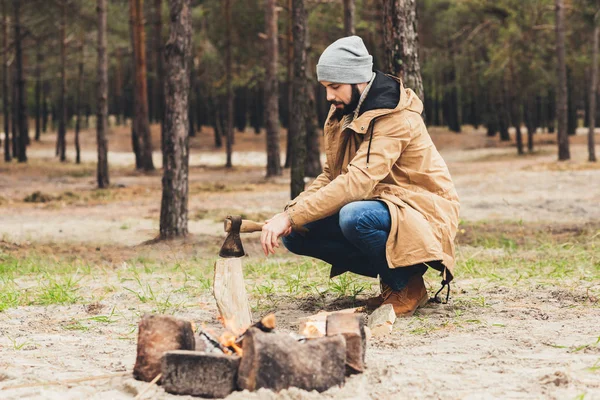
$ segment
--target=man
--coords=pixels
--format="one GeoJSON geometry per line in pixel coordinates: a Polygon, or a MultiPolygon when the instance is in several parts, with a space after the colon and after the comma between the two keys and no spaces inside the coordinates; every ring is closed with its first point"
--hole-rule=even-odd
{"type": "Polygon", "coordinates": [[[286,205],[285,211],[268,220],[262,231],[261,240],[265,254],[273,253],[280,237],[291,252],[321,259],[332,265],[331,277],[347,271],[373,277],[379,275],[382,290],[379,296],[367,300],[367,305],[374,308],[384,304],[392,304],[397,316],[411,316],[417,308],[429,300],[422,276],[429,266],[439,270],[443,276],[442,288],[452,280],[454,263],[454,241],[459,217],[459,200],[447,167],[431,140],[421,116],[423,104],[412,90],[404,88],[401,81],[378,71],[373,72],[372,59],[360,38],[352,36],[337,40],[322,53],[317,66],[318,81],[327,89],[327,100],[332,104],[324,129],[326,160],[323,171],[305,191],[286,205]]]}

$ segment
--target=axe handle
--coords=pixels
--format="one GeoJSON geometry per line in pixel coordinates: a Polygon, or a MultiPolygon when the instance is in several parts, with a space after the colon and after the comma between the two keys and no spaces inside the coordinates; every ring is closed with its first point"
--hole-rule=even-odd
{"type": "MultiPolygon", "coordinates": [[[[240,233],[249,233],[259,231],[261,231],[264,224],[249,220],[242,220],[242,222],[240,228],[240,233]]],[[[231,222],[229,219],[225,219],[224,224],[224,228],[225,232],[230,232],[231,228],[231,222]]]]}

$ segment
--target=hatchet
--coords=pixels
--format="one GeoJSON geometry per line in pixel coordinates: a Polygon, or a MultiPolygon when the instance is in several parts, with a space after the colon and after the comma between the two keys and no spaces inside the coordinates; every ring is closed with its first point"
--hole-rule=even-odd
{"type": "Polygon", "coordinates": [[[261,231],[264,224],[248,220],[242,220],[241,216],[228,216],[224,222],[224,230],[228,233],[219,253],[219,258],[216,262],[214,274],[213,292],[222,321],[226,328],[237,334],[243,333],[252,323],[252,317],[244,282],[241,258],[246,255],[241,240],[240,233],[247,233],[261,231]]]}

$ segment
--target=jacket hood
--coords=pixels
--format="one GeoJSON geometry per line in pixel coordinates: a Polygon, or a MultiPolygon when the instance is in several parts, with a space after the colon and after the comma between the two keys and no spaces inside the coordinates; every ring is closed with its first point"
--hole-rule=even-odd
{"type": "Polygon", "coordinates": [[[365,134],[372,120],[385,115],[406,110],[421,114],[423,110],[423,103],[412,89],[406,88],[404,86],[399,78],[385,74],[379,71],[375,71],[376,75],[373,83],[361,107],[358,117],[348,127],[358,133],[365,134]]]}

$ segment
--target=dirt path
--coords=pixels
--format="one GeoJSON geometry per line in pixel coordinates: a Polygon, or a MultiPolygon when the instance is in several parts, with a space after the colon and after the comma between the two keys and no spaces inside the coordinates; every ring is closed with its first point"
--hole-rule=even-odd
{"type": "MultiPolygon", "coordinates": [[[[193,139],[190,178],[190,238],[183,244],[139,246],[157,235],[160,198],[160,173],[147,176],[131,171],[132,157],[128,152],[126,130],[114,132],[111,157],[113,188],[103,191],[94,190],[93,137],[83,136],[83,166],[61,165],[53,159],[52,138],[31,147],[29,165],[0,165],[0,304],[10,304],[0,314],[0,399],[131,399],[147,385],[125,376],[82,383],[2,390],[13,385],[78,378],[131,371],[135,357],[136,323],[144,312],[168,312],[218,330],[216,311],[210,292],[211,264],[222,237],[222,217],[233,212],[261,220],[282,209],[288,198],[289,176],[265,181],[262,137],[247,133],[241,136],[235,170],[223,170],[223,154],[210,149],[210,136],[193,139]],[[47,202],[22,201],[37,190],[47,202]],[[71,303],[61,304],[49,296],[76,296],[71,303]]],[[[493,398],[600,399],[600,235],[600,167],[585,163],[585,143],[575,137],[572,149],[573,162],[558,164],[548,135],[540,135],[537,154],[518,158],[513,147],[493,145],[482,133],[470,132],[460,136],[434,130],[434,137],[448,163],[462,201],[461,217],[465,224],[458,245],[459,267],[450,305],[428,305],[413,318],[397,321],[392,335],[369,343],[366,374],[350,378],[344,387],[317,394],[293,389],[276,394],[268,391],[232,394],[229,399],[375,399],[410,398],[469,399],[493,398]],[[559,226],[550,238],[541,233],[559,226]]],[[[375,280],[337,281],[334,287],[327,279],[327,266],[281,252],[274,260],[261,257],[255,235],[244,238],[250,257],[244,262],[254,315],[275,311],[281,331],[296,331],[299,318],[323,308],[334,309],[358,304],[377,287],[375,280]]],[[[146,399],[180,399],[156,387],[147,393],[146,399]]],[[[431,295],[439,288],[439,277],[429,272],[426,279],[431,295]]]]}

